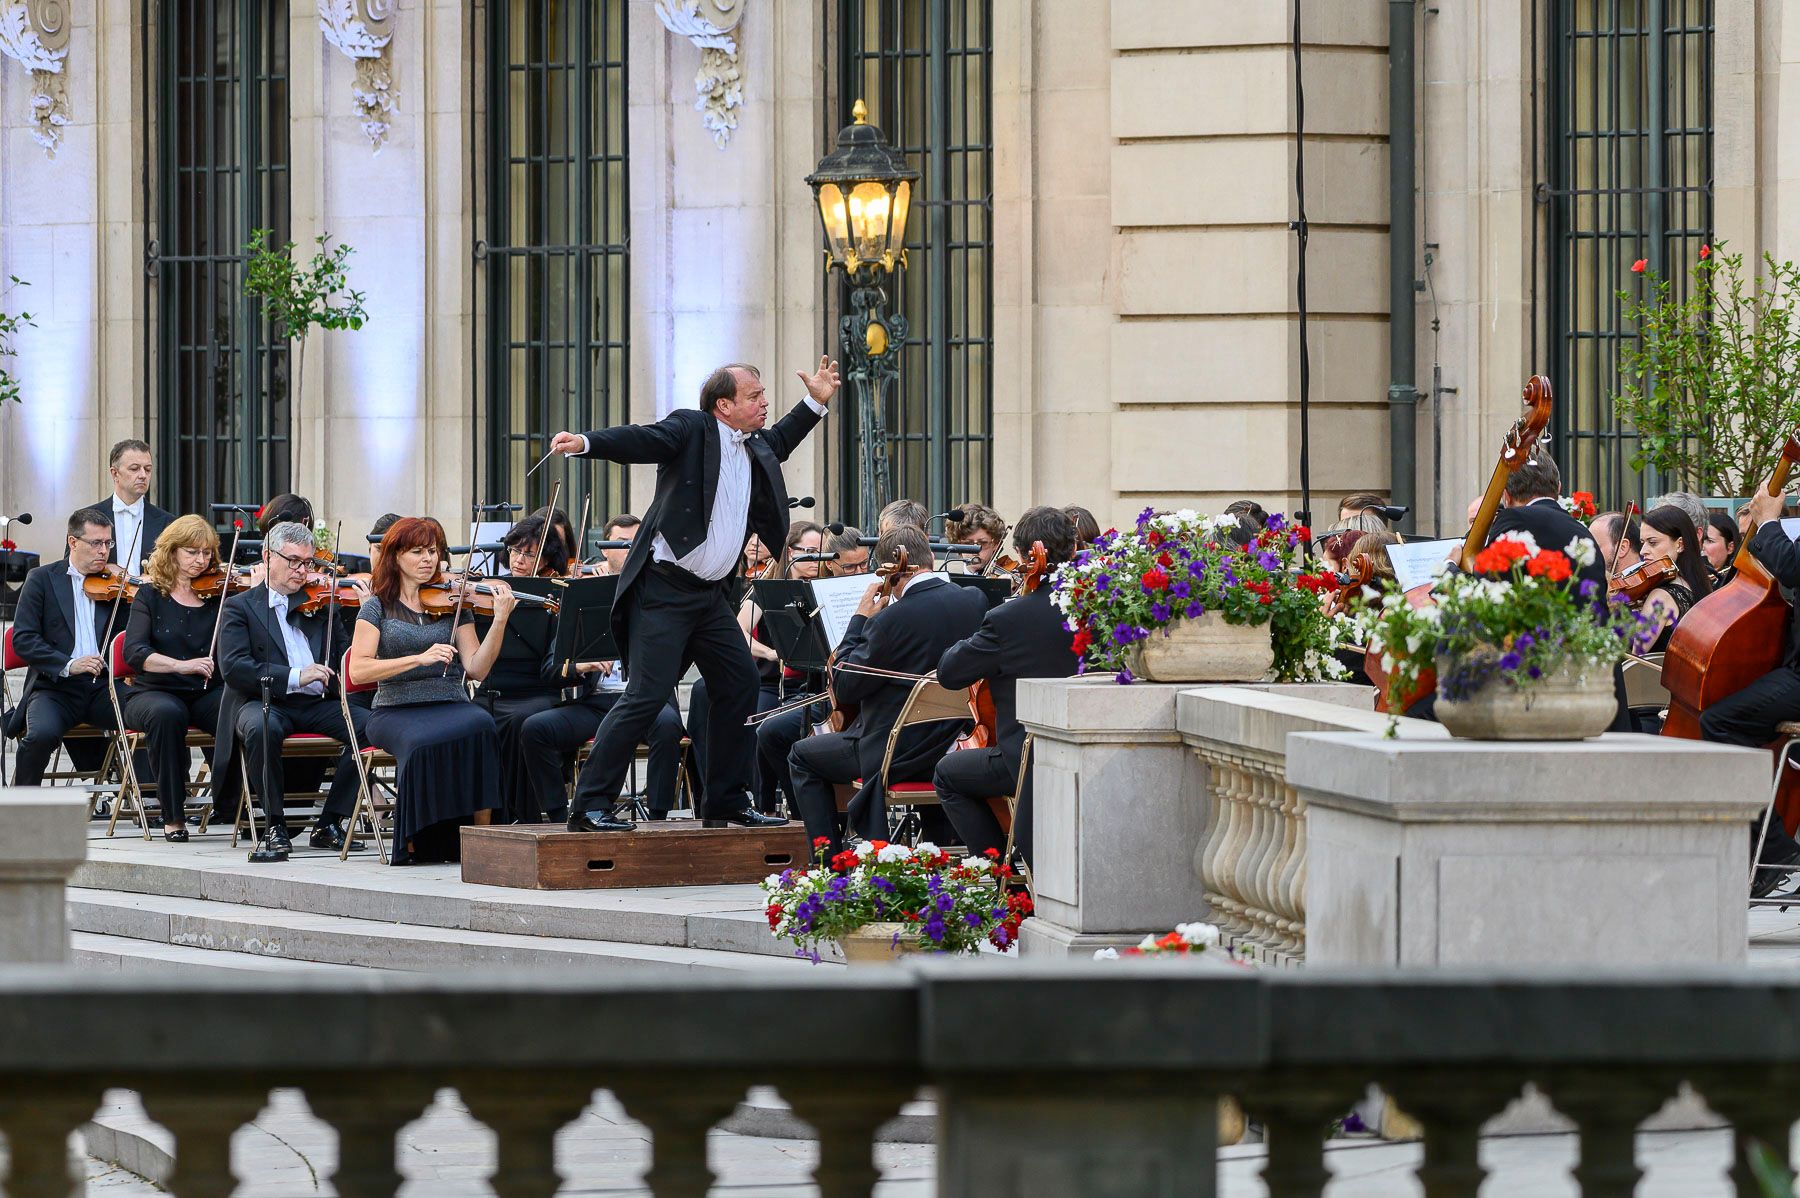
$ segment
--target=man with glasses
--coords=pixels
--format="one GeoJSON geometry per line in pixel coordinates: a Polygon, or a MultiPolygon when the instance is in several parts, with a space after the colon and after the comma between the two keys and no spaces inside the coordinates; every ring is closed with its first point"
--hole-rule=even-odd
{"type": "Polygon", "coordinates": [[[39,566],[30,572],[21,588],[13,630],[14,649],[29,664],[21,700],[11,714],[6,734],[20,737],[13,784],[37,787],[64,734],[81,724],[114,728],[104,644],[112,605],[94,602],[83,592],[83,580],[104,571],[114,547],[112,518],[103,509],[83,508],[72,514],[67,525],[67,558],[39,566]]]}
{"type": "Polygon", "coordinates": [[[353,742],[361,742],[366,710],[352,706],[353,737],[332,688],[336,680],[335,667],[351,643],[353,620],[297,612],[314,549],[313,535],[302,523],[284,522],[269,528],[264,545],[265,582],[226,601],[219,638],[219,656],[228,691],[219,715],[220,741],[216,758],[229,763],[237,741],[243,745],[246,772],[268,824],[263,838],[248,859],[258,863],[286,861],[291,850],[283,804],[285,786],[281,746],[294,732],[325,735],[343,744],[325,806],[311,832],[309,843],[316,848],[340,851],[348,834],[343,825],[353,808],[359,782],[353,742]],[[270,702],[266,720],[262,704],[265,683],[270,702]],[[333,624],[327,645],[327,623],[333,624]]]}

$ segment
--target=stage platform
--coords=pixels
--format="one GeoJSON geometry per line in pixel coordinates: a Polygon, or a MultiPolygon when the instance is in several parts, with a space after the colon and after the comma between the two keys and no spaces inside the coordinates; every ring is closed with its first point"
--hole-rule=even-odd
{"type": "Polygon", "coordinates": [[[358,968],[416,970],[502,965],[606,968],[813,969],[768,933],[761,891],[753,884],[542,891],[472,885],[461,880],[458,865],[384,866],[371,848],[340,862],[335,853],[307,849],[302,838],[286,864],[253,865],[216,830],[180,845],[123,834],[109,840],[100,822],[90,826],[89,859],[75,874],[69,896],[77,960],[101,968],[222,968],[259,971],[358,968]]]}
{"type": "Polygon", "coordinates": [[[569,890],[741,884],[754,884],[774,872],[806,868],[810,855],[804,826],[796,822],[773,828],[706,828],[691,819],[639,823],[631,832],[572,832],[556,825],[465,826],[462,830],[461,880],[471,884],[541,890],[569,890]]]}

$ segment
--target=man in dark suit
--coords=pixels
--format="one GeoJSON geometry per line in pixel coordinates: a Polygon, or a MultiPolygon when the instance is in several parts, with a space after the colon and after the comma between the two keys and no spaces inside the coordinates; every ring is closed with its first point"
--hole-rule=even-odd
{"type": "Polygon", "coordinates": [[[263,839],[248,858],[259,863],[286,861],[291,850],[282,802],[286,787],[280,746],[295,731],[323,735],[344,743],[324,808],[310,835],[311,846],[338,852],[348,834],[343,823],[354,807],[359,777],[353,747],[362,742],[366,711],[353,705],[354,736],[346,726],[334,691],[335,667],[351,644],[353,621],[324,614],[300,615],[289,600],[303,588],[314,545],[311,532],[296,522],[273,525],[263,543],[267,582],[226,600],[219,636],[219,663],[229,689],[219,716],[220,739],[215,759],[228,763],[238,741],[243,745],[247,773],[268,823],[263,839]],[[270,699],[266,727],[262,701],[265,681],[270,699]]]}
{"type": "Polygon", "coordinates": [[[134,575],[141,572],[143,562],[149,558],[157,539],[173,520],[173,514],[150,503],[147,498],[152,472],[152,457],[148,443],[137,439],[127,439],[114,444],[109,455],[109,472],[113,482],[113,494],[93,506],[110,514],[113,520],[115,546],[109,560],[120,565],[130,558],[129,569],[134,575]]]}
{"type": "Polygon", "coordinates": [[[567,827],[572,831],[611,831],[633,826],[613,815],[630,761],[690,663],[698,667],[712,697],[707,740],[705,826],[773,826],[787,822],[752,810],[747,791],[755,733],[744,722],[754,709],[760,682],[732,602],[744,545],[753,531],[765,545],[782,545],[788,525],[788,505],[781,465],[823,416],[839,385],[837,364],[823,357],[815,375],[799,374],[809,396],[772,427],[765,428],[769,403],[757,369],[736,363],[715,370],[702,386],[699,409],[680,409],[653,425],[628,425],[581,434],[558,432],[551,451],[624,463],[656,463],[657,489],[621,571],[612,624],[628,680],[624,694],[607,712],[579,782],[567,827]]]}
{"type": "MultiPolygon", "coordinates": [[[[1005,848],[1006,838],[986,799],[1014,794],[1026,732],[1017,718],[1016,687],[1020,678],[1057,678],[1075,675],[1080,658],[1071,648],[1072,640],[1047,582],[988,611],[976,634],[948,648],[937,665],[938,679],[947,688],[963,688],[986,680],[994,706],[997,743],[991,747],[947,753],[938,764],[932,779],[944,810],[972,855],[1005,848]]],[[[1042,543],[1051,570],[1074,554],[1075,527],[1071,518],[1061,509],[1039,505],[1022,514],[1012,533],[1020,561],[1028,561],[1033,543],[1042,543]]],[[[1023,857],[1030,859],[1030,797],[1027,789],[1018,795],[1014,841],[1023,857]]]]}
{"type": "MultiPolygon", "coordinates": [[[[113,545],[113,525],[106,510],[81,508],[68,521],[66,542],[68,557],[33,568],[22,585],[13,627],[13,646],[29,666],[19,704],[13,709],[6,735],[21,736],[12,782],[19,786],[38,786],[64,734],[81,724],[115,728],[105,655],[115,605],[94,602],[83,593],[83,579],[103,572],[113,545]]],[[[116,620],[122,632],[123,616],[116,620]]]]}
{"type": "MultiPolygon", "coordinates": [[[[1778,739],[1777,724],[1800,719],[1800,604],[1796,604],[1782,664],[1740,690],[1702,710],[1699,722],[1703,740],[1761,748],[1778,739]]],[[[1746,505],[1755,529],[1747,544],[1748,552],[1790,596],[1800,585],[1800,549],[1782,526],[1784,496],[1767,494],[1767,489],[1759,486],[1746,505]]],[[[1800,868],[1800,845],[1788,834],[1780,818],[1770,822],[1758,865],[1800,868]]],[[[1752,897],[1764,897],[1777,891],[1788,876],[1786,868],[1759,868],[1752,880],[1752,897]]],[[[1753,842],[1761,837],[1760,823],[1753,831],[1753,842]]]]}
{"type": "MultiPolygon", "coordinates": [[[[881,579],[871,584],[836,651],[831,683],[839,705],[857,705],[857,714],[843,732],[817,735],[798,741],[788,755],[795,804],[812,839],[829,838],[834,852],[840,845],[834,785],[865,780],[847,812],[848,828],[866,840],[887,837],[886,797],[880,793],[879,775],[889,736],[914,685],[910,680],[858,672],[859,666],[915,676],[934,671],[947,648],[977,630],[987,606],[979,589],[956,585],[943,575],[928,572],[933,558],[925,532],[908,524],[891,529],[880,538],[873,557],[878,564],[896,564],[903,548],[909,565],[897,597],[883,604],[881,579]]],[[[915,781],[927,779],[962,727],[946,721],[906,728],[897,743],[888,781],[915,781]]]]}

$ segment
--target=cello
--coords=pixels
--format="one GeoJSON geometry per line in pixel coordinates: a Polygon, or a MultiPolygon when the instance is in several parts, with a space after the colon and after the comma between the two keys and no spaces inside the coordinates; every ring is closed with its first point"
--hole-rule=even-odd
{"type": "MultiPolygon", "coordinates": [[[[1746,528],[1734,561],[1736,576],[1720,589],[1700,599],[1677,624],[1665,652],[1662,680],[1671,697],[1662,735],[1700,739],[1699,715],[1709,706],[1733,694],[1779,666],[1784,656],[1790,611],[1778,585],[1748,549],[1755,527],[1746,528]]],[[[1789,438],[1766,485],[1768,495],[1780,495],[1800,458],[1800,431],[1789,438]]],[[[1796,824],[1789,814],[1786,781],[1778,807],[1790,829],[1796,824]]]]}
{"type": "MultiPolygon", "coordinates": [[[[1547,377],[1533,375],[1521,391],[1524,410],[1504,436],[1499,457],[1474,518],[1461,546],[1449,560],[1455,567],[1469,572],[1484,546],[1511,475],[1532,457],[1537,441],[1549,423],[1553,404],[1552,387],[1547,377]]],[[[1387,712],[1388,673],[1382,668],[1381,655],[1370,651],[1365,658],[1365,672],[1377,689],[1376,711],[1387,712]]],[[[1435,671],[1428,667],[1420,670],[1417,688],[1402,700],[1401,711],[1436,689],[1435,671]]],[[[1416,608],[1433,603],[1430,581],[1405,592],[1407,602],[1416,608]]]]}
{"type": "MultiPolygon", "coordinates": [[[[980,679],[970,687],[968,701],[974,727],[954,743],[953,751],[989,748],[998,744],[997,715],[990,684],[986,679],[980,679]]],[[[1050,574],[1045,547],[1041,541],[1034,541],[1023,573],[1019,575],[1018,596],[1033,594],[1050,574]]]]}

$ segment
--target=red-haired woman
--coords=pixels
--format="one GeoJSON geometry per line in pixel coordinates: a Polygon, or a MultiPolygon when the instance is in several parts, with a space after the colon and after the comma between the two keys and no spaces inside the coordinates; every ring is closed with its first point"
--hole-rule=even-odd
{"type": "Polygon", "coordinates": [[[372,580],[373,595],[359,610],[351,651],[351,676],[358,682],[379,684],[367,730],[370,740],[398,760],[393,862],[446,861],[459,857],[459,826],[465,822],[488,823],[501,805],[498,738],[493,718],[468,698],[463,678],[483,679],[497,658],[507,621],[516,602],[505,582],[487,583],[494,592],[492,624],[480,638],[466,609],[452,629],[452,617],[427,614],[421,587],[438,579],[447,551],[443,528],[434,520],[409,517],[396,521],[383,536],[372,580]]]}

